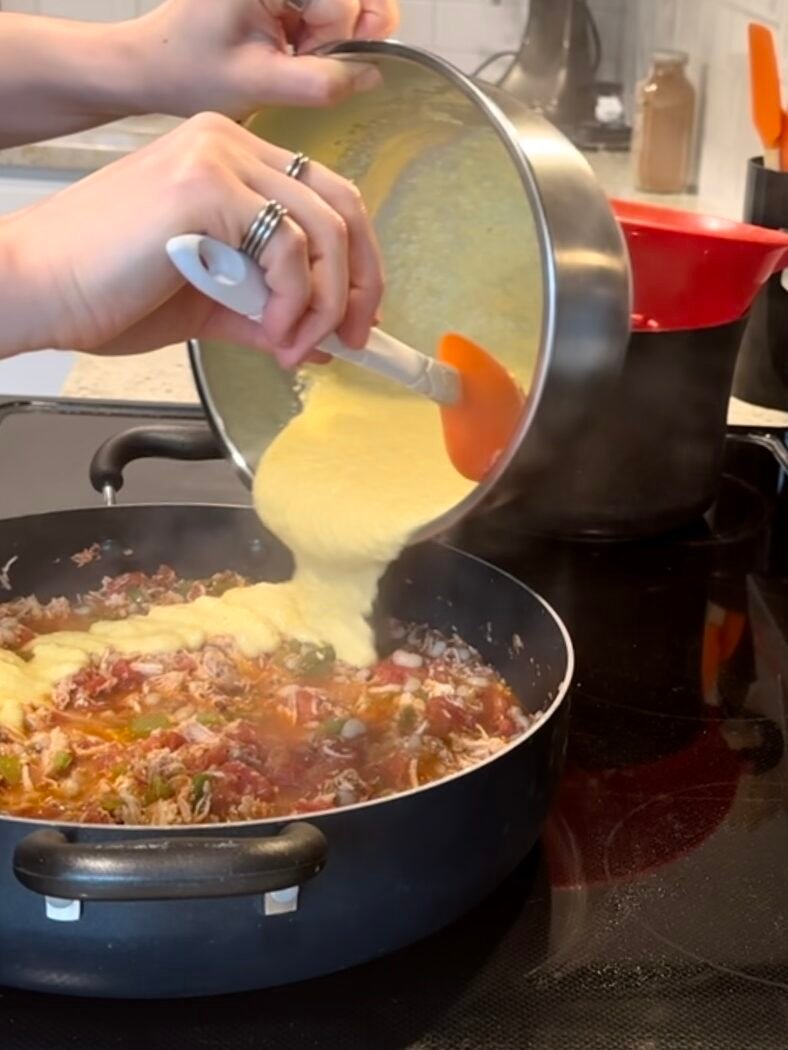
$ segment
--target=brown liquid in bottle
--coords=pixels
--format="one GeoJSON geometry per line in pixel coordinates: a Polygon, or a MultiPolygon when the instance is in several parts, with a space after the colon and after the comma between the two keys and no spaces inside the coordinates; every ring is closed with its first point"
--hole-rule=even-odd
{"type": "Polygon", "coordinates": [[[648,192],[663,193],[679,193],[687,187],[696,102],[695,90],[685,74],[688,57],[685,53],[666,51],[655,53],[649,75],[638,87],[633,149],[635,165],[635,181],[637,189],[648,192]]]}

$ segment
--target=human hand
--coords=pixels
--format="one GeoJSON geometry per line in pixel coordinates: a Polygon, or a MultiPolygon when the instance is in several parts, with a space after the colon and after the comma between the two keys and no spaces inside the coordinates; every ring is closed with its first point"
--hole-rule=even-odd
{"type": "Polygon", "coordinates": [[[397,0],[309,0],[301,16],[293,13],[283,0],[168,0],[146,15],[127,24],[135,42],[134,50],[141,68],[141,108],[186,117],[204,110],[218,111],[235,118],[244,117],[263,104],[330,105],[358,91],[370,89],[380,82],[376,69],[367,63],[314,56],[310,53],[322,45],[349,38],[381,38],[391,33],[398,23],[397,0]]]}
{"type": "Polygon", "coordinates": [[[333,330],[350,346],[364,346],[382,296],[381,264],[372,229],[356,187],[313,161],[298,181],[283,174],[293,155],[261,140],[220,115],[203,113],[144,149],[100,171],[39,204],[5,220],[0,227],[0,271],[10,247],[9,279],[0,288],[5,328],[0,335],[0,352],[51,347],[103,353],[137,353],[190,338],[215,338],[272,351],[285,367],[299,363],[333,330]],[[271,293],[262,323],[242,318],[187,287],[166,256],[165,244],[174,235],[198,232],[237,246],[260,210],[274,198],[290,211],[259,258],[271,293]]]}

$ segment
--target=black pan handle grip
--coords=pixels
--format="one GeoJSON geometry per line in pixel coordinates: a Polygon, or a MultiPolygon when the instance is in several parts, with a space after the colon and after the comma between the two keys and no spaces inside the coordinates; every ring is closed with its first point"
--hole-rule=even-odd
{"type": "Polygon", "coordinates": [[[90,466],[90,481],[98,493],[105,493],[109,489],[115,492],[120,491],[124,484],[123,472],[131,462],[144,458],[159,458],[183,461],[197,461],[222,459],[223,453],[209,425],[204,422],[160,424],[130,428],[110,438],[96,451],[90,466]]]}
{"type": "Polygon", "coordinates": [[[320,873],[327,860],[327,839],[316,826],[301,822],[288,824],[278,835],[267,837],[168,837],[98,843],[71,843],[63,833],[52,829],[38,830],[17,843],[12,864],[16,878],[26,887],[43,896],[67,900],[106,901],[178,900],[258,895],[299,886],[320,873]]]}

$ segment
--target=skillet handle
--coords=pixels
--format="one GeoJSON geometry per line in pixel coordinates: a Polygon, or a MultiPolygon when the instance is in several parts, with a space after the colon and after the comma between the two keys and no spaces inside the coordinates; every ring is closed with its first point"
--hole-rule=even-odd
{"type": "Polygon", "coordinates": [[[105,496],[105,501],[110,504],[115,503],[115,494],[122,489],[124,482],[123,471],[132,461],[145,458],[159,458],[183,461],[201,461],[221,459],[224,455],[209,425],[201,422],[132,427],[112,437],[102,444],[96,452],[90,464],[90,479],[94,489],[105,496]]]}
{"type": "Polygon", "coordinates": [[[297,887],[320,873],[327,860],[327,839],[316,826],[300,822],[287,825],[278,835],[262,838],[192,837],[178,836],[97,843],[71,843],[62,832],[51,829],[36,831],[19,842],[14,852],[13,867],[17,879],[27,888],[45,897],[73,901],[111,901],[180,900],[259,895],[297,887]]]}

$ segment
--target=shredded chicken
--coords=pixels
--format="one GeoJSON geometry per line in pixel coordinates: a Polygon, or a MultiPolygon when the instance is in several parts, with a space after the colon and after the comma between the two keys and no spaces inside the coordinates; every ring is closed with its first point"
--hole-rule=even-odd
{"type": "MultiPolygon", "coordinates": [[[[489,759],[526,732],[535,723],[499,676],[459,637],[396,622],[390,625],[397,648],[373,667],[361,670],[337,661],[329,649],[289,641],[273,654],[253,659],[243,656],[229,637],[213,641],[198,651],[146,656],[105,652],[54,688],[48,703],[27,710],[24,731],[0,731],[0,811],[23,816],[101,824],[207,824],[318,812],[415,789],[489,759]]],[[[0,644],[18,649],[36,635],[103,617],[123,617],[158,603],[176,603],[247,582],[230,572],[202,581],[181,581],[165,566],[152,574],[132,573],[104,579],[99,589],[70,601],[60,597],[43,604],[29,596],[0,605],[0,644]]],[[[92,546],[73,559],[87,565],[101,554],[92,546]]]]}

